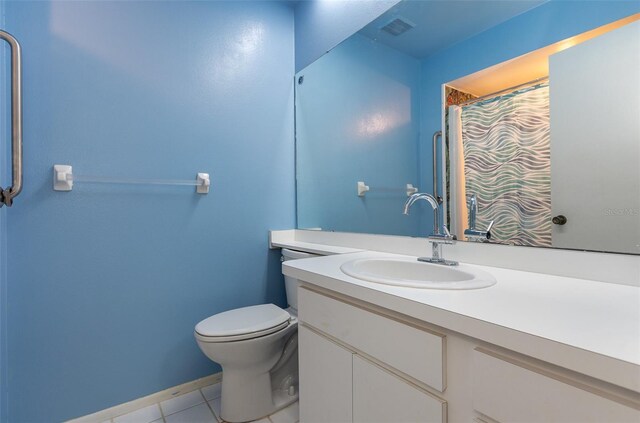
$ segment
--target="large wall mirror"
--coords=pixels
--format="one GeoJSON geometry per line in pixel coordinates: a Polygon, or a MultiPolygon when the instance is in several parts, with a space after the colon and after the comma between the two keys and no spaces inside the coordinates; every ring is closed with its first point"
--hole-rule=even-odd
{"type": "Polygon", "coordinates": [[[640,1],[420,1],[404,0],[296,75],[296,155],[298,228],[415,236],[424,236],[433,231],[433,210],[416,206],[409,217],[402,214],[402,206],[412,192],[425,192],[441,198],[441,221],[460,240],[518,245],[640,254],[640,1]],[[490,240],[465,236],[465,229],[485,230],[493,222],[490,240]]]}

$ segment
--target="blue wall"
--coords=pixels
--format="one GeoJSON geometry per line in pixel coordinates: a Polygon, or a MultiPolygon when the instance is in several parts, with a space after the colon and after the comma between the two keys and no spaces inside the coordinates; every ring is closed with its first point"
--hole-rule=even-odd
{"type": "Polygon", "coordinates": [[[418,176],[417,152],[420,115],[419,96],[420,62],[416,59],[356,33],[348,39],[297,74],[304,77],[303,83],[296,86],[297,194],[298,228],[320,227],[325,230],[404,235],[416,235],[420,213],[403,216],[402,205],[407,196],[401,190],[408,183],[417,186],[418,176]],[[373,189],[363,197],[357,197],[356,181],[365,181],[373,189]],[[398,188],[397,192],[378,192],[375,187],[398,188]]]}
{"type": "Polygon", "coordinates": [[[295,6],[295,67],[297,73],[344,40],[346,39],[399,2],[401,0],[301,0],[295,6]]]}
{"type": "MultiPolygon", "coordinates": [[[[640,12],[640,1],[575,1],[553,0],[531,10],[429,57],[422,62],[421,97],[422,118],[421,123],[421,155],[423,163],[432,163],[431,144],[431,135],[441,128],[441,95],[442,84],[543,47],[625,17],[640,12]]],[[[421,174],[421,185],[432,186],[432,176],[430,171],[421,174]]]]}
{"type": "Polygon", "coordinates": [[[24,191],[8,214],[8,299],[9,421],[59,421],[93,412],[219,371],[199,350],[193,337],[193,327],[199,320],[226,309],[267,302],[285,305],[278,253],[267,249],[267,229],[292,227],[294,223],[293,72],[294,68],[293,9],[275,2],[9,2],[5,27],[21,41],[24,54],[24,191]],[[51,168],[54,163],[72,164],[76,173],[127,177],[192,178],[199,170],[213,174],[211,194],[198,197],[190,187],[134,187],[77,184],[71,193],[52,192],[51,168]]]}
{"type": "MultiPolygon", "coordinates": [[[[7,378],[6,325],[7,297],[6,293],[7,283],[7,208],[3,206],[0,210],[0,422],[7,421],[7,378]]],[[[10,49],[4,40],[0,45],[0,186],[4,187],[11,184],[10,159],[11,132],[8,123],[10,123],[10,83],[7,79],[9,75],[8,68],[8,61],[10,57],[10,49]]],[[[5,2],[0,0],[0,28],[5,28],[5,2]]]]}
{"type": "MultiPolygon", "coordinates": [[[[4,206],[0,211],[0,422],[8,421],[6,416],[7,410],[7,365],[6,336],[7,332],[6,328],[7,294],[6,296],[7,280],[7,270],[6,263],[7,255],[6,250],[7,246],[6,227],[6,221],[7,213],[4,206]]],[[[2,160],[3,169],[6,169],[6,160],[2,160]]],[[[0,142],[6,141],[5,137],[0,142]]]]}

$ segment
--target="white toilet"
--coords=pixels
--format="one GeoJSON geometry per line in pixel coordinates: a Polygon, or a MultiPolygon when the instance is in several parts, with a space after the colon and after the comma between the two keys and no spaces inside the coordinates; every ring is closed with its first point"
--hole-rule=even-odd
{"type": "MultiPolygon", "coordinates": [[[[285,276],[286,294],[289,308],[284,310],[272,304],[266,304],[246,307],[223,312],[210,317],[198,323],[195,328],[195,337],[200,348],[208,358],[220,364],[223,370],[221,405],[221,419],[230,422],[243,422],[260,419],[298,400],[297,316],[297,280],[285,276]]],[[[291,250],[283,249],[282,254],[283,261],[314,257],[315,255],[291,250]]]]}

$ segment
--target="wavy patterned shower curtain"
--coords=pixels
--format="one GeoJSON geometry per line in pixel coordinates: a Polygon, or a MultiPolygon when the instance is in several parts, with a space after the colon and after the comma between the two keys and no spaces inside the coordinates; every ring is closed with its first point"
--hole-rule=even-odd
{"type": "Polygon", "coordinates": [[[548,82],[463,107],[461,115],[462,139],[464,154],[464,169],[466,196],[476,194],[478,201],[477,228],[485,228],[491,220],[496,220],[492,232],[493,240],[517,245],[540,246],[551,246],[551,190],[549,104],[549,89],[548,82]]]}

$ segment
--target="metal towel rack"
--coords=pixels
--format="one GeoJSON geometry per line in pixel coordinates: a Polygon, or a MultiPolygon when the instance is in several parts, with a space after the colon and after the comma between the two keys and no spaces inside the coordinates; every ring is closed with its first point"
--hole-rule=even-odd
{"type": "Polygon", "coordinates": [[[11,208],[14,198],[22,191],[22,103],[21,80],[21,49],[19,43],[11,34],[0,30],[0,38],[4,40],[10,45],[11,51],[11,92],[12,104],[11,108],[12,120],[12,186],[5,188],[0,187],[0,208],[4,205],[11,208]]]}

